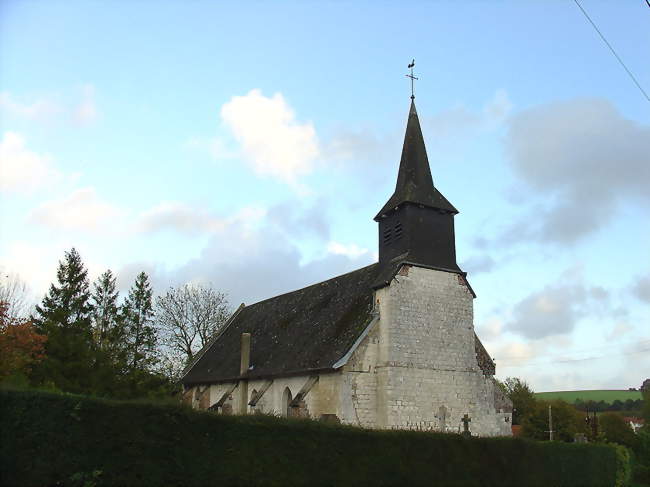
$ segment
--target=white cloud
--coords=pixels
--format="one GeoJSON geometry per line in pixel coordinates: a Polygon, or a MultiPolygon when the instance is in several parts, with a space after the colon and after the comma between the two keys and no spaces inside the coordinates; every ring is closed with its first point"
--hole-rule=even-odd
{"type": "Polygon", "coordinates": [[[483,110],[484,116],[484,123],[490,126],[501,123],[508,117],[513,107],[513,105],[508,96],[507,92],[501,89],[496,91],[493,97],[485,105],[483,110]]]}
{"type": "Polygon", "coordinates": [[[475,275],[483,272],[487,272],[493,269],[496,264],[493,258],[486,254],[482,255],[476,255],[472,256],[465,260],[461,264],[461,268],[467,272],[471,275],[475,275]]]}
{"type": "Polygon", "coordinates": [[[552,335],[570,333],[576,325],[579,319],[584,316],[583,305],[587,298],[585,288],[580,285],[553,285],[532,293],[514,306],[513,313],[513,319],[507,323],[506,329],[531,339],[541,338],[552,335]]]}
{"type": "Polygon", "coordinates": [[[634,342],[615,346],[608,341],[599,346],[593,346],[584,348],[575,346],[565,337],[551,337],[531,342],[509,342],[493,347],[493,356],[496,360],[497,371],[500,377],[512,376],[524,378],[537,391],[608,388],[613,389],[624,389],[628,387],[637,387],[646,377],[645,372],[650,364],[650,356],[648,352],[650,345],[650,337],[639,336],[634,342]]]}
{"type": "Polygon", "coordinates": [[[167,229],[171,229],[186,234],[194,234],[204,232],[213,232],[224,227],[224,221],[210,214],[204,210],[199,210],[183,203],[177,202],[163,202],[142,213],[136,224],[137,230],[146,233],[151,233],[167,229]]]}
{"type": "Polygon", "coordinates": [[[621,203],[648,206],[650,179],[650,127],[625,118],[607,99],[573,99],[530,108],[512,117],[506,142],[514,171],[532,191],[528,191],[528,199],[536,194],[545,201],[546,208],[534,211],[534,218],[528,213],[504,232],[501,240],[507,243],[521,240],[550,241],[562,244],[572,243],[599,229],[609,221],[621,203]]]}
{"type": "Polygon", "coordinates": [[[275,205],[269,209],[266,215],[269,222],[273,224],[285,233],[293,238],[314,237],[320,240],[325,241],[329,240],[330,228],[330,223],[328,219],[328,201],[320,197],[314,204],[308,207],[303,205],[296,205],[294,201],[288,201],[275,205]]]}
{"type": "Polygon", "coordinates": [[[9,131],[4,133],[0,145],[0,190],[4,191],[21,192],[29,193],[48,185],[54,184],[61,179],[61,173],[52,167],[50,155],[44,154],[39,154],[26,148],[24,137],[18,133],[9,131]]]}
{"type": "Polygon", "coordinates": [[[624,322],[618,322],[607,336],[607,339],[610,341],[616,340],[629,333],[634,331],[634,327],[628,323],[624,322]]]}
{"type": "Polygon", "coordinates": [[[95,122],[98,116],[98,112],[95,101],[95,87],[91,84],[86,84],[81,87],[81,101],[76,105],[72,111],[72,118],[75,123],[79,125],[89,125],[95,122]]]}
{"type": "Polygon", "coordinates": [[[423,124],[427,133],[435,140],[453,138],[469,135],[478,130],[493,130],[503,123],[509,115],[513,106],[505,90],[497,90],[493,96],[484,105],[482,111],[474,111],[461,104],[457,104],[441,111],[430,117],[424,117],[423,124]]]}
{"type": "Polygon", "coordinates": [[[62,198],[48,201],[32,211],[29,218],[33,221],[56,230],[78,230],[90,232],[96,232],[115,231],[116,223],[122,220],[124,212],[120,209],[102,200],[92,186],[76,190],[62,198]]]}
{"type": "Polygon", "coordinates": [[[6,117],[8,115],[37,122],[71,123],[78,126],[89,126],[97,120],[99,113],[95,99],[95,87],[91,84],[83,84],[76,93],[68,93],[62,101],[61,95],[32,98],[33,102],[20,100],[10,92],[0,92],[0,109],[6,117]]]}
{"type": "Polygon", "coordinates": [[[634,294],[638,299],[647,303],[650,303],[650,275],[643,277],[639,277],[633,286],[633,290],[634,294]]]}
{"type": "Polygon", "coordinates": [[[334,241],[330,241],[327,247],[328,253],[336,255],[342,255],[352,259],[355,259],[359,257],[364,255],[369,254],[369,250],[365,248],[360,247],[354,243],[350,244],[344,244],[334,241]]]}
{"type": "Polygon", "coordinates": [[[479,337],[482,341],[487,340],[493,340],[501,336],[503,329],[503,323],[502,319],[495,317],[491,317],[484,323],[479,327],[476,328],[476,332],[479,337]]]}
{"type": "Polygon", "coordinates": [[[266,209],[255,207],[244,207],[229,218],[222,217],[203,209],[196,208],[181,202],[162,202],[141,214],[135,224],[136,231],[146,233],[153,233],[158,231],[173,230],[181,234],[192,235],[203,233],[213,233],[222,231],[229,225],[237,223],[249,225],[257,222],[266,215],[266,209]]]}
{"type": "Polygon", "coordinates": [[[156,277],[157,282],[164,282],[164,287],[173,284],[192,282],[213,283],[229,293],[232,303],[237,304],[243,302],[250,303],[325,280],[361,267],[370,263],[369,253],[365,253],[356,258],[341,254],[328,253],[322,258],[303,263],[303,256],[299,248],[279,229],[273,225],[251,226],[239,221],[233,222],[211,236],[210,240],[199,256],[169,275],[156,277]]]}
{"type": "Polygon", "coordinates": [[[46,245],[40,245],[29,241],[21,240],[17,240],[6,245],[3,254],[0,258],[3,264],[3,270],[16,274],[23,281],[27,283],[37,301],[46,292],[49,285],[55,276],[57,262],[57,258],[61,258],[62,254],[62,249],[57,246],[50,243],[46,245]],[[58,250],[61,250],[61,255],[57,255],[58,250]]]}
{"type": "Polygon", "coordinates": [[[232,131],[235,137],[242,147],[242,153],[258,174],[272,177],[299,188],[299,179],[312,171],[314,163],[320,152],[319,145],[315,130],[311,123],[298,123],[295,119],[295,114],[280,92],[269,98],[264,96],[260,90],[254,89],[244,96],[235,96],[221,108],[221,116],[224,122],[232,131]]]}
{"type": "MultiPolygon", "coordinates": [[[[506,375],[513,375],[511,370],[520,367],[531,367],[535,364],[541,364],[549,362],[566,360],[575,357],[577,352],[573,347],[571,338],[564,336],[551,336],[529,341],[513,340],[504,340],[501,334],[502,326],[495,320],[493,326],[498,329],[496,338],[486,337],[485,344],[491,355],[497,363],[497,368],[502,367],[506,375]]],[[[531,371],[527,370],[526,376],[531,371]]]]}
{"type": "Polygon", "coordinates": [[[14,98],[9,92],[4,92],[0,94],[0,109],[5,112],[24,118],[31,120],[45,121],[49,120],[56,115],[61,112],[61,107],[56,103],[46,98],[42,98],[29,103],[23,103],[14,98]]]}

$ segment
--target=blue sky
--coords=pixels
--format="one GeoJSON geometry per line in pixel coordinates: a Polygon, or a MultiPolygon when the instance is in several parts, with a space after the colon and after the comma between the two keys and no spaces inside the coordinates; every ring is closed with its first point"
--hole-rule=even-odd
{"type": "MultiPolygon", "coordinates": [[[[394,189],[410,94],[406,64],[416,58],[416,98],[435,184],[461,212],[456,218],[457,255],[479,297],[475,301],[475,327],[497,363],[498,376],[523,376],[536,390],[637,387],[650,371],[650,106],[572,1],[426,2],[140,2],[5,1],[0,6],[0,266],[28,282],[34,301],[42,297],[65,250],[76,245],[94,277],[111,267],[124,291],[141,269],[149,273],[157,291],[186,282],[208,282],[229,293],[232,304],[250,303],[361,267],[376,259],[377,230],[372,218],[394,189]]],[[[582,0],[582,4],[645,89],[650,92],[650,10],[643,0],[614,2],[582,0]]]]}

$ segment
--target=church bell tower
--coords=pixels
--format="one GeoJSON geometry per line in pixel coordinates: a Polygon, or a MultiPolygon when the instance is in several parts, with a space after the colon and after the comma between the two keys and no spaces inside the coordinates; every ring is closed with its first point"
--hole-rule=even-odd
{"type": "Polygon", "coordinates": [[[456,262],[454,226],[454,215],[459,212],[434,186],[413,95],[412,97],[396,186],[393,194],[374,218],[379,224],[379,265],[383,267],[394,259],[449,272],[461,272],[456,262]]]}

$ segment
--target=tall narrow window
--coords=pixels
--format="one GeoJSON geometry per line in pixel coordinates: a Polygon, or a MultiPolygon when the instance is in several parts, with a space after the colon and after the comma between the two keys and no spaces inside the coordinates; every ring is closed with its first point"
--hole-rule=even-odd
{"type": "Polygon", "coordinates": [[[285,417],[289,417],[291,414],[291,408],[292,394],[289,388],[290,387],[286,387],[283,393],[282,404],[282,415],[285,417]]]}

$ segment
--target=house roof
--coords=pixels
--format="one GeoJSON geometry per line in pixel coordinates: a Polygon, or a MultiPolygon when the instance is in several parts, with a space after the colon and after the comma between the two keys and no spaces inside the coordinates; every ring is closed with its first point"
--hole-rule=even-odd
{"type": "Polygon", "coordinates": [[[376,221],[403,203],[417,204],[457,215],[458,211],[434,186],[423,137],[414,101],[412,101],[410,108],[402,152],[396,187],[393,194],[375,217],[376,221]]]}
{"type": "MultiPolygon", "coordinates": [[[[250,379],[307,373],[318,371],[333,371],[343,365],[342,360],[355,345],[373,319],[373,290],[389,283],[402,265],[397,261],[388,273],[376,264],[288,293],[277,296],[239,309],[218,336],[201,351],[182,379],[183,384],[188,385],[233,381],[240,377],[240,342],[242,333],[251,333],[250,369],[245,376],[250,379]]],[[[494,364],[476,336],[475,347],[480,366],[484,373],[490,375],[494,373],[494,364]]]]}

